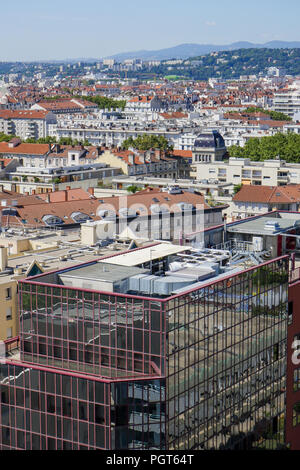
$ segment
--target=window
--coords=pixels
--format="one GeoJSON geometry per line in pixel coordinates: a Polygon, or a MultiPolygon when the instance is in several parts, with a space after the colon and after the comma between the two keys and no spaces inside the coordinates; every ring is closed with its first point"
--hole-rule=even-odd
{"type": "Polygon", "coordinates": [[[12,318],[12,307],[8,307],[6,311],[6,320],[11,320],[12,318]]]}
{"type": "Polygon", "coordinates": [[[300,368],[298,368],[294,370],[294,378],[293,389],[294,391],[298,391],[300,388],[300,368]]]}
{"type": "Polygon", "coordinates": [[[293,301],[289,301],[288,304],[288,324],[291,324],[293,319],[293,301]]]}
{"type": "Polygon", "coordinates": [[[7,328],[7,339],[12,338],[12,328],[10,327],[11,328],[7,328]]]}
{"type": "Polygon", "coordinates": [[[293,409],[293,426],[300,424],[300,402],[298,402],[294,404],[293,409]]]}
{"type": "Polygon", "coordinates": [[[6,288],[6,300],[11,299],[11,288],[6,288]]]}

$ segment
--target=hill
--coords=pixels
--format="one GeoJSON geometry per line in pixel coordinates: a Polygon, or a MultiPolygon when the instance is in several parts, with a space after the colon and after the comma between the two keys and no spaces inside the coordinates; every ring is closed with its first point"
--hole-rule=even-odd
{"type": "Polygon", "coordinates": [[[117,61],[122,61],[126,59],[134,59],[132,58],[147,60],[165,60],[174,58],[175,59],[185,59],[192,57],[220,51],[233,50],[244,48],[286,48],[284,49],[293,48],[300,48],[300,41],[291,42],[281,41],[273,41],[262,44],[257,44],[241,41],[226,45],[200,44],[181,44],[174,47],[157,50],[144,50],[127,52],[115,54],[108,57],[116,60],[117,61]]]}
{"type": "Polygon", "coordinates": [[[181,63],[172,64],[162,61],[159,66],[145,67],[140,71],[128,72],[127,76],[136,78],[161,77],[175,76],[183,79],[204,80],[214,77],[225,79],[235,79],[245,75],[253,75],[266,74],[268,68],[275,66],[285,68],[286,74],[294,76],[300,75],[300,48],[286,49],[253,48],[249,49],[241,49],[230,51],[225,51],[213,52],[209,54],[193,57],[187,60],[181,60],[181,63]]]}

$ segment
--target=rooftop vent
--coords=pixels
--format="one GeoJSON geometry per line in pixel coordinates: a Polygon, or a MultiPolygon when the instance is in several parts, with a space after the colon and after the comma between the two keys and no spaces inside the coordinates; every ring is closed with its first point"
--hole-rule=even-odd
{"type": "Polygon", "coordinates": [[[266,230],[272,231],[276,231],[280,229],[280,226],[278,222],[274,220],[270,220],[265,223],[264,228],[266,230]]]}

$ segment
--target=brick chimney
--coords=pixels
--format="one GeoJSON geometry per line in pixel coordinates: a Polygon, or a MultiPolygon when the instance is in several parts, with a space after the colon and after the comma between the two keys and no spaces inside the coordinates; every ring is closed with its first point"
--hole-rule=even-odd
{"type": "Polygon", "coordinates": [[[87,192],[93,196],[94,196],[94,188],[93,187],[89,187],[87,190],[87,192]]]}

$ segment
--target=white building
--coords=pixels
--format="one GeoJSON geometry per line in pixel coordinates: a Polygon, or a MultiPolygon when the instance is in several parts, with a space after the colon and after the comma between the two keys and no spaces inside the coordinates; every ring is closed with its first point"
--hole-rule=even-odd
{"type": "Polygon", "coordinates": [[[10,135],[15,135],[24,140],[31,138],[36,139],[46,137],[49,133],[49,125],[54,124],[57,122],[54,114],[48,111],[26,110],[6,110],[0,110],[0,132],[10,135]]]}

